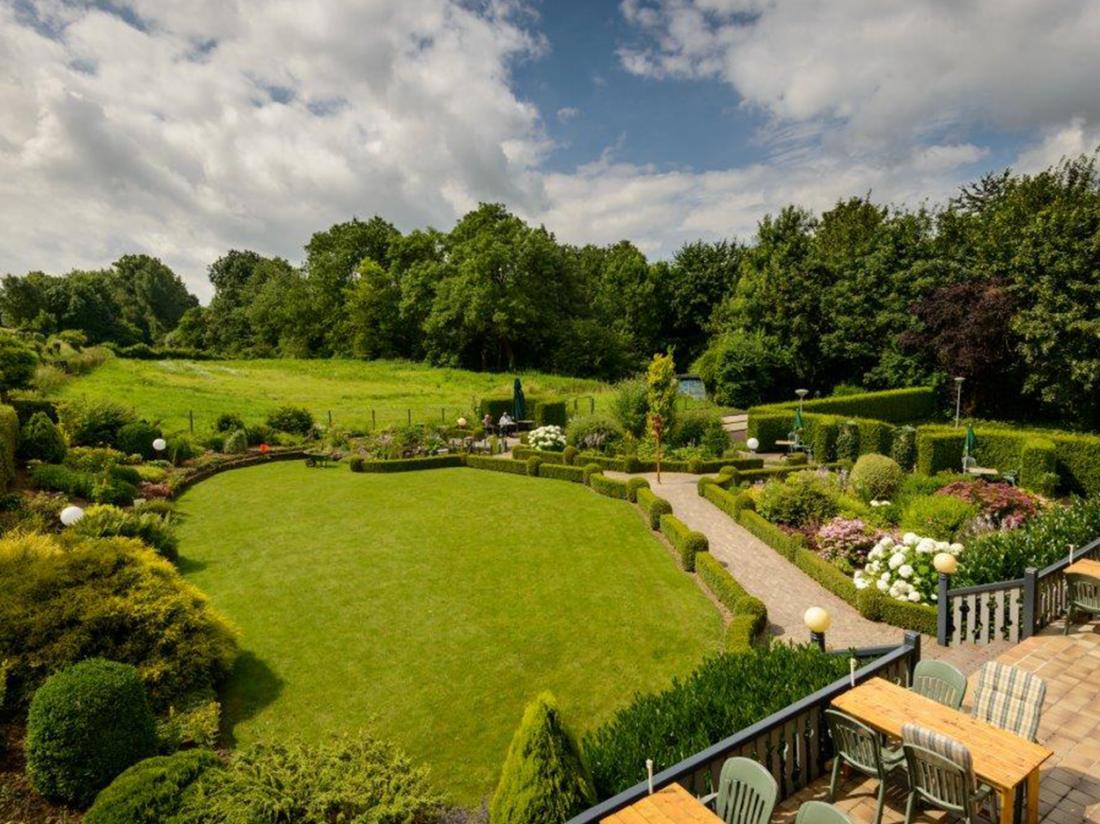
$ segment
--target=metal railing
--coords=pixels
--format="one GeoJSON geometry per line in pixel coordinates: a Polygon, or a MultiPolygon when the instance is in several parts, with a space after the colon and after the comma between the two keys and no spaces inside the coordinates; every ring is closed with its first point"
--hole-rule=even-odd
{"type": "MultiPolygon", "coordinates": [[[[835,698],[858,684],[877,676],[903,684],[910,683],[912,672],[920,658],[920,634],[906,631],[902,644],[856,652],[855,657],[862,660],[870,654],[883,653],[870,663],[856,670],[853,675],[839,679],[831,684],[688,758],[657,773],[653,778],[653,791],[677,783],[698,797],[716,790],[721,767],[729,757],[742,756],[756,760],[767,768],[777,782],[781,799],[789,797],[825,773],[825,763],[832,755],[831,742],[827,734],[823,713],[835,698]]],[[[578,814],[567,824],[593,824],[649,795],[649,781],[642,781],[628,789],[578,814]]]]}
{"type": "MultiPolygon", "coordinates": [[[[1064,571],[1071,563],[1068,552],[1066,557],[1042,569],[1027,568],[1023,578],[950,590],[947,576],[940,576],[938,598],[937,642],[943,646],[967,643],[983,645],[1002,640],[1016,642],[1027,638],[1050,624],[1065,613],[1066,585],[1064,571]]],[[[1100,558],[1100,538],[1071,553],[1073,560],[1100,558]]]]}

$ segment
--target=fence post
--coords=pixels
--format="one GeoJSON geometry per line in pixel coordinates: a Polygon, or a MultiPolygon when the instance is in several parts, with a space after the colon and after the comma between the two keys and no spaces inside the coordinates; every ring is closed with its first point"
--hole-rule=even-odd
{"type": "Polygon", "coordinates": [[[376,417],[376,411],[372,407],[371,412],[372,423],[371,427],[373,431],[377,428],[376,417]]]}
{"type": "Polygon", "coordinates": [[[594,414],[595,402],[595,401],[594,397],[590,397],[590,414],[594,414]]]}
{"type": "Polygon", "coordinates": [[[411,414],[411,408],[407,409],[407,422],[410,427],[412,423],[411,414]]]}
{"type": "Polygon", "coordinates": [[[906,630],[904,634],[904,642],[913,648],[908,658],[908,681],[907,686],[912,685],[915,668],[921,659],[922,649],[921,647],[922,641],[920,633],[910,630],[906,630]]]}
{"type": "Polygon", "coordinates": [[[949,576],[940,572],[938,582],[937,607],[937,643],[941,646],[949,646],[950,620],[950,614],[948,592],[949,576]]]}
{"type": "Polygon", "coordinates": [[[194,432],[194,423],[193,410],[189,410],[189,430],[192,435],[194,432]]]}
{"type": "Polygon", "coordinates": [[[1025,571],[1024,576],[1022,625],[1020,633],[1021,640],[1031,637],[1035,633],[1036,625],[1038,586],[1037,569],[1029,566],[1025,571]]]}
{"type": "Polygon", "coordinates": [[[328,410],[327,414],[328,420],[328,425],[330,429],[332,426],[332,411],[328,410]]]}
{"type": "Polygon", "coordinates": [[[441,423],[445,423],[446,419],[445,408],[441,407],[441,423]]]}

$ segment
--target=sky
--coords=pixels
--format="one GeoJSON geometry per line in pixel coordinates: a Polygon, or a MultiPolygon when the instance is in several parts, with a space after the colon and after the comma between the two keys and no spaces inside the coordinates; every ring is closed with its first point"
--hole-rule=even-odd
{"type": "Polygon", "coordinates": [[[792,202],[820,212],[842,198],[869,194],[877,202],[913,206],[943,202],[961,184],[1007,166],[1027,173],[1100,146],[1100,3],[1088,0],[391,0],[0,0],[0,273],[100,268],[127,252],[153,253],[175,269],[204,301],[211,295],[205,267],[229,248],[246,248],[300,262],[310,234],[341,220],[380,214],[403,230],[429,225],[445,230],[481,201],[499,202],[570,243],[632,241],[653,258],[668,258],[686,240],[752,237],[759,218],[792,202]]]}

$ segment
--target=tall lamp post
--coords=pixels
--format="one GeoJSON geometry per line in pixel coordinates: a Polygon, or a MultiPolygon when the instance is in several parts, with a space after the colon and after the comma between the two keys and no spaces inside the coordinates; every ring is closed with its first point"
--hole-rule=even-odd
{"type": "Polygon", "coordinates": [[[955,427],[959,426],[961,407],[961,388],[965,378],[961,376],[955,377],[956,393],[956,398],[955,427]]]}
{"type": "Polygon", "coordinates": [[[956,572],[958,567],[958,560],[953,554],[946,552],[940,552],[933,557],[933,565],[938,573],[937,600],[937,642],[942,646],[947,646],[951,629],[950,624],[948,597],[950,576],[956,572]]]}
{"type": "Polygon", "coordinates": [[[803,407],[803,402],[805,397],[809,394],[809,390],[802,388],[795,390],[795,394],[799,397],[799,410],[801,414],[803,407]]]}
{"type": "Polygon", "coordinates": [[[825,651],[825,634],[831,624],[831,617],[825,609],[820,607],[811,607],[804,612],[804,622],[811,634],[811,641],[817,645],[822,651],[825,651]]]}

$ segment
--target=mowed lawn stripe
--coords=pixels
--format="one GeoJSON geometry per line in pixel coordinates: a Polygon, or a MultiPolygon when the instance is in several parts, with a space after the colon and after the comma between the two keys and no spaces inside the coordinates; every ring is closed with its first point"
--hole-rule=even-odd
{"type": "Polygon", "coordinates": [[[245,656],[224,697],[230,732],[240,742],[285,735],[316,739],[330,732],[372,727],[433,767],[438,782],[460,802],[472,804],[492,790],[511,735],[526,703],[543,689],[552,689],[579,732],[601,722],[638,691],[660,689],[718,647],[722,627],[717,612],[627,505],[569,483],[461,469],[378,476],[348,473],[347,468],[307,469],[296,461],[225,473],[198,485],[181,498],[181,545],[184,571],[240,629],[245,656]]]}

